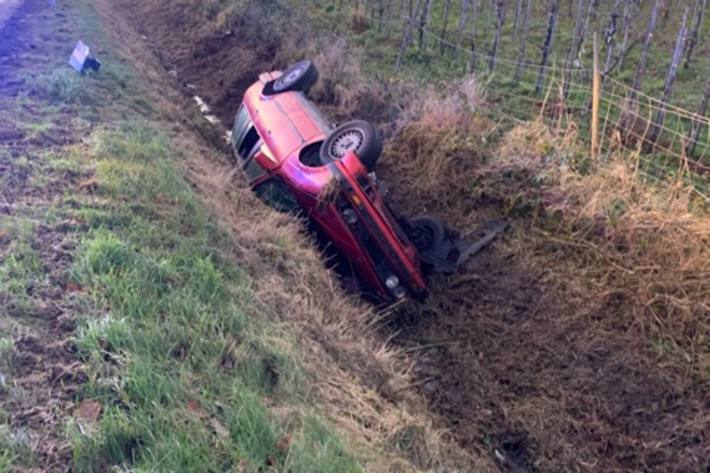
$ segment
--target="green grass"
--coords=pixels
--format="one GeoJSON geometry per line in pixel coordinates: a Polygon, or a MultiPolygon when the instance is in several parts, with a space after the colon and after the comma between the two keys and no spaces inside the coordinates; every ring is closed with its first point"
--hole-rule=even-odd
{"type": "Polygon", "coordinates": [[[82,85],[82,78],[73,70],[64,67],[60,69],[55,69],[38,76],[33,79],[32,90],[36,93],[44,94],[50,99],[63,102],[72,102],[81,98],[84,93],[84,89],[82,85]]]}
{"type": "Polygon", "coordinates": [[[98,471],[112,464],[141,471],[248,471],[337,472],[361,471],[357,464],[324,421],[310,407],[307,394],[309,382],[297,360],[293,340],[273,324],[252,293],[248,269],[235,266],[227,255],[232,243],[175,168],[179,153],[170,147],[168,137],[143,122],[135,121],[95,133],[91,153],[99,182],[98,195],[109,204],[100,210],[81,207],[75,217],[89,219],[90,228],[83,240],[72,274],[76,283],[86,290],[95,311],[88,314],[78,336],[82,355],[91,362],[90,380],[81,397],[99,401],[105,409],[96,429],[71,428],[77,470],[98,471]],[[264,398],[289,410],[288,419],[276,419],[264,405],[264,398]]]}
{"type": "Polygon", "coordinates": [[[27,292],[30,287],[38,278],[42,277],[42,267],[35,242],[34,234],[35,222],[30,219],[21,218],[8,219],[0,226],[0,230],[10,242],[3,257],[3,262],[0,266],[0,285],[5,299],[10,298],[16,303],[25,302],[28,298],[27,292]]]}

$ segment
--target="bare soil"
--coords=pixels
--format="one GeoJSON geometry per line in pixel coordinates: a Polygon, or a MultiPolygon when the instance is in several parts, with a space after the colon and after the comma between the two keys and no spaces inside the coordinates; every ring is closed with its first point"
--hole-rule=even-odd
{"type": "MultiPolygon", "coordinates": [[[[601,471],[710,472],[710,397],[705,387],[676,366],[659,366],[657,356],[644,338],[619,315],[624,309],[622,300],[596,298],[592,287],[587,294],[561,285],[551,277],[558,260],[541,266],[528,256],[540,248],[521,246],[514,236],[529,230],[528,222],[514,221],[513,235],[473,261],[468,269],[453,277],[434,277],[429,302],[406,313],[383,336],[395,335],[395,343],[412,350],[417,388],[430,400],[430,407],[465,449],[491,456],[503,472],[601,471]]],[[[177,74],[189,93],[199,93],[228,124],[245,87],[254,80],[258,72],[274,67],[274,45],[255,42],[253,28],[242,31],[212,31],[201,20],[200,3],[186,0],[169,4],[123,0],[121,4],[158,54],[167,70],[177,74]]],[[[395,201],[413,213],[427,211],[444,216],[453,225],[466,228],[503,211],[501,202],[481,196],[474,199],[463,186],[444,196],[421,196],[412,175],[400,175],[396,163],[386,160],[380,172],[393,191],[395,201]]],[[[564,262],[564,249],[558,249],[558,258],[564,262]]],[[[472,159],[470,166],[480,166],[480,160],[472,159]]]]}

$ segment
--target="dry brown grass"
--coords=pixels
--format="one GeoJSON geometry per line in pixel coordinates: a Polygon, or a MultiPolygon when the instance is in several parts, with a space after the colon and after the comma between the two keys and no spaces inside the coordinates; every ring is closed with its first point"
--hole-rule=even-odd
{"type": "Polygon", "coordinates": [[[636,162],[627,155],[618,154],[597,165],[593,172],[583,174],[575,170],[568,157],[585,151],[577,149],[566,134],[555,135],[540,121],[519,126],[508,134],[501,147],[500,158],[490,164],[495,173],[514,171],[526,173],[531,180],[539,183],[527,197],[538,200],[539,208],[550,218],[540,223],[546,227],[537,233],[544,244],[567,246],[567,256],[574,261],[575,275],[560,274],[560,280],[577,281],[581,284],[592,282],[594,294],[602,300],[613,299],[632,330],[638,330],[661,354],[672,353],[679,363],[706,380],[710,378],[710,232],[710,222],[703,204],[690,188],[676,182],[648,183],[637,171],[636,162]]]}
{"type": "Polygon", "coordinates": [[[490,130],[490,123],[475,113],[485,102],[475,77],[469,76],[442,88],[432,88],[419,92],[408,92],[407,105],[397,119],[394,135],[389,144],[382,164],[397,168],[397,173],[416,181],[416,188],[422,197],[437,200],[444,200],[466,187],[481,159],[483,141],[490,130]]]}
{"type": "MultiPolygon", "coordinates": [[[[688,471],[688,465],[698,465],[705,449],[696,443],[680,440],[671,446],[646,440],[672,437],[682,430],[690,440],[707,429],[708,419],[701,407],[708,385],[710,281],[710,222],[690,190],[673,182],[650,186],[636,171],[636,160],[630,155],[607,156],[604,162],[590,163],[586,149],[578,147],[576,123],[562,119],[551,129],[540,120],[515,126],[498,141],[495,149],[464,145],[471,114],[435,96],[430,102],[421,101],[425,113],[412,112],[388,152],[384,177],[393,187],[396,199],[415,211],[421,209],[445,217],[454,228],[464,229],[485,219],[505,215],[514,223],[504,240],[470,266],[473,274],[460,274],[436,283],[435,302],[422,309],[436,314],[443,327],[428,329],[419,340],[428,341],[462,333],[474,339],[473,343],[453,342],[451,358],[460,365],[449,389],[465,391],[465,402],[453,394],[449,403],[436,400],[457,421],[457,433],[468,441],[477,434],[461,420],[481,418],[465,404],[498,406],[500,417],[527,435],[542,471],[636,471],[640,464],[653,471],[688,471]],[[489,331],[487,336],[477,337],[476,330],[489,331]]],[[[490,432],[501,427],[481,420],[490,432]]]]}

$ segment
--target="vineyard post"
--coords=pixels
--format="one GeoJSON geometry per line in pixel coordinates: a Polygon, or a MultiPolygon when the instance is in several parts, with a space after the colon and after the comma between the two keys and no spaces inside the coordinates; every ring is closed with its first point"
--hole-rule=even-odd
{"type": "Polygon", "coordinates": [[[411,40],[412,29],[413,29],[416,16],[420,8],[422,0],[417,0],[416,6],[411,10],[412,14],[404,20],[402,39],[400,49],[396,61],[395,68],[395,72],[399,71],[405,54],[411,40]]]}
{"type": "Polygon", "coordinates": [[[477,55],[476,51],[477,43],[477,27],[479,19],[480,9],[479,0],[472,0],[472,20],[471,41],[470,45],[471,59],[471,70],[477,70],[477,55]]]}
{"type": "Polygon", "coordinates": [[[548,23],[546,35],[543,47],[542,48],[542,58],[540,64],[540,69],[535,88],[535,95],[539,95],[542,89],[547,63],[552,52],[552,47],[555,33],[557,26],[558,17],[560,4],[560,0],[550,0],[549,5],[548,23]]]}
{"type": "Polygon", "coordinates": [[[649,53],[656,28],[658,15],[659,10],[663,3],[663,0],[655,0],[651,11],[647,29],[645,33],[641,55],[633,83],[631,94],[631,101],[635,100],[640,89],[641,83],[646,71],[649,53]]]}
{"type": "Polygon", "coordinates": [[[495,69],[497,57],[501,36],[506,14],[506,4],[505,0],[495,0],[495,7],[496,27],[493,41],[490,53],[489,68],[491,72],[495,69]]]}
{"type": "Polygon", "coordinates": [[[704,12],[707,4],[707,0],[698,0],[695,6],[694,18],[692,19],[694,25],[691,32],[686,49],[686,56],[685,66],[686,70],[690,65],[695,47],[696,47],[700,39],[699,33],[704,21],[704,12]]]}
{"type": "Polygon", "coordinates": [[[622,0],[615,0],[613,8],[610,14],[608,26],[605,32],[606,57],[604,67],[604,74],[610,74],[612,67],[613,59],[616,47],[617,25],[619,14],[621,8],[622,0]]]}
{"type": "Polygon", "coordinates": [[[523,30],[519,37],[520,41],[518,50],[518,54],[515,72],[514,75],[514,81],[519,81],[523,67],[523,63],[526,62],[526,54],[527,40],[529,29],[529,23],[531,14],[532,0],[526,0],[523,22],[523,30]]]}
{"type": "Polygon", "coordinates": [[[661,101],[662,103],[658,109],[654,119],[651,135],[648,144],[655,145],[659,134],[664,124],[665,116],[665,108],[670,99],[673,92],[673,87],[686,42],[688,32],[687,27],[688,8],[686,7],[684,11],[680,28],[677,37],[671,60],[666,77],[661,101]]]}
{"type": "MultiPolygon", "coordinates": [[[[691,119],[691,128],[690,128],[686,150],[687,155],[693,157],[697,143],[700,136],[700,132],[703,125],[699,122],[697,122],[693,119],[691,119]]],[[[696,114],[700,118],[705,117],[710,101],[710,77],[705,84],[703,97],[696,114]]]]}
{"type": "Polygon", "coordinates": [[[599,124],[599,116],[601,89],[601,74],[599,62],[599,58],[598,37],[596,31],[593,36],[593,79],[592,102],[591,144],[591,155],[593,160],[597,160],[599,151],[598,146],[599,134],[598,136],[599,124]]]}
{"type": "Polygon", "coordinates": [[[419,50],[426,50],[426,34],[428,31],[429,23],[431,14],[432,0],[424,0],[423,8],[419,20],[419,50]]]}

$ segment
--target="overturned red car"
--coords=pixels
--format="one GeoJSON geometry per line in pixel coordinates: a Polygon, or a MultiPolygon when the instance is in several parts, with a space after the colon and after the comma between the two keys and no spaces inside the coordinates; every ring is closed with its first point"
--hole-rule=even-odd
{"type": "Polygon", "coordinates": [[[424,276],[425,270],[453,271],[465,260],[488,244],[506,225],[500,222],[493,222],[481,229],[478,242],[460,240],[439,221],[431,217],[406,218],[399,215],[385,200],[373,168],[382,150],[382,138],[373,126],[363,121],[352,121],[333,128],[305,96],[318,79],[318,71],[310,61],[302,61],[281,72],[264,73],[246,92],[237,114],[232,132],[232,144],[239,166],[244,170],[250,185],[260,199],[280,211],[298,213],[306,217],[316,232],[333,246],[344,263],[339,266],[357,283],[357,289],[365,295],[388,302],[409,297],[420,299],[426,295],[427,285],[424,276]]]}

